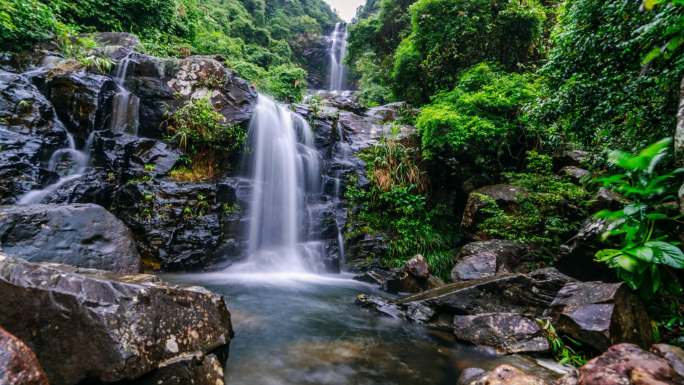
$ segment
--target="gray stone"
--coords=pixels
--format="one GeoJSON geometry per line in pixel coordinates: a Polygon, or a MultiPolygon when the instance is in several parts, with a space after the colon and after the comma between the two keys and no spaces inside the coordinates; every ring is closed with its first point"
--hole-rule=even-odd
{"type": "Polygon", "coordinates": [[[48,263],[30,263],[20,259],[0,255],[0,323],[10,332],[25,342],[36,354],[53,385],[75,385],[86,381],[98,383],[136,380],[147,374],[193,356],[200,357],[225,348],[233,335],[229,313],[222,297],[198,287],[186,288],[165,284],[156,277],[147,275],[125,275],[48,263]]]}
{"type": "Polygon", "coordinates": [[[455,257],[454,260],[455,264],[452,270],[451,275],[452,281],[455,282],[479,279],[491,277],[497,275],[511,273],[519,269],[523,262],[528,256],[529,250],[525,245],[515,242],[503,240],[490,240],[470,243],[463,247],[455,257]]]}
{"type": "Polygon", "coordinates": [[[100,206],[89,204],[74,204],[72,205],[46,205],[8,206],[0,208],[0,249],[9,255],[26,259],[35,262],[52,262],[124,273],[135,273],[140,271],[140,258],[130,231],[121,221],[100,206]]]}
{"type": "Polygon", "coordinates": [[[601,351],[616,343],[626,342],[635,343],[645,347],[649,346],[652,341],[650,320],[642,304],[624,283],[611,284],[599,282],[572,282],[564,286],[558,293],[556,298],[551,305],[553,309],[554,324],[558,331],[594,348],[601,351]]]}
{"type": "Polygon", "coordinates": [[[565,166],[559,171],[559,175],[560,175],[569,179],[576,183],[580,182],[591,174],[588,170],[579,167],[573,166],[565,166]]]}
{"type": "Polygon", "coordinates": [[[535,320],[515,313],[490,313],[468,316],[454,316],[454,333],[457,339],[481,346],[485,346],[493,348],[499,353],[509,354],[527,352],[547,352],[550,347],[544,331],[540,327],[535,320]]]}

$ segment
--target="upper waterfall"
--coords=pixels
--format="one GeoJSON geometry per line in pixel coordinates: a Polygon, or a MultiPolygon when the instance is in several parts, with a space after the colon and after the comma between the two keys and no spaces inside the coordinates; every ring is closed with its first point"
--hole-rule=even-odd
{"type": "Polygon", "coordinates": [[[346,54],[348,33],[346,23],[337,23],[330,37],[331,44],[329,52],[330,58],[330,68],[329,91],[341,91],[345,90],[346,67],[344,64],[344,59],[346,54]]]}

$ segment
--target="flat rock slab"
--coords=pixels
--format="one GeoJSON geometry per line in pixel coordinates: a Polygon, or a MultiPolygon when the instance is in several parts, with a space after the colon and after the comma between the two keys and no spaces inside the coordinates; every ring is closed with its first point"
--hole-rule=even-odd
{"type": "Polygon", "coordinates": [[[83,381],[102,382],[130,381],[193,356],[200,357],[225,348],[233,336],[230,315],[223,298],[204,289],[173,286],[147,275],[122,275],[108,272],[47,263],[32,263],[0,254],[0,324],[32,348],[46,371],[52,385],[73,385],[83,381]]]}
{"type": "Polygon", "coordinates": [[[130,231],[120,220],[100,206],[91,204],[74,204],[70,205],[36,205],[0,207],[0,251],[12,256],[22,258],[34,262],[51,262],[123,273],[136,273],[140,271],[140,258],[130,231]]]}
{"type": "Polygon", "coordinates": [[[551,348],[544,332],[534,319],[526,317],[513,313],[492,313],[470,316],[454,316],[454,333],[457,339],[481,346],[493,347],[498,353],[507,354],[529,352],[546,352],[551,348]]]}

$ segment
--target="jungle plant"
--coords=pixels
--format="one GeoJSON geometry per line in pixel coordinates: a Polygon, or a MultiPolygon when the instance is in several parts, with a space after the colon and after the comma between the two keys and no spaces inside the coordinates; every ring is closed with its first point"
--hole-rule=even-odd
{"type": "Polygon", "coordinates": [[[616,270],[619,277],[623,280],[634,290],[638,290],[642,296],[649,298],[657,293],[680,294],[682,290],[673,269],[684,269],[684,255],[672,233],[680,224],[681,215],[672,215],[667,203],[676,197],[677,177],[684,172],[682,168],[667,172],[658,171],[658,166],[667,157],[673,140],[667,138],[650,145],[637,154],[614,150],[609,157],[609,162],[621,170],[620,173],[598,179],[603,186],[623,196],[629,202],[620,210],[601,210],[595,216],[608,222],[608,230],[603,234],[603,239],[616,238],[621,248],[600,250],[596,255],[596,260],[607,264],[616,270]]]}
{"type": "Polygon", "coordinates": [[[581,346],[579,342],[566,336],[564,338],[559,335],[554,326],[548,319],[540,319],[536,321],[545,332],[555,358],[561,365],[571,365],[576,367],[580,367],[587,363],[587,358],[578,352],[565,341],[567,340],[571,344],[577,347],[581,346]]]}

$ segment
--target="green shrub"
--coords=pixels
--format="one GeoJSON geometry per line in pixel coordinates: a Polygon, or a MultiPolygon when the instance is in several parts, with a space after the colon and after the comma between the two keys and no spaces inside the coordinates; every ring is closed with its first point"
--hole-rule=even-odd
{"type": "Polygon", "coordinates": [[[169,139],[178,144],[180,148],[192,155],[200,153],[209,149],[218,149],[231,153],[240,149],[246,140],[246,132],[243,127],[225,124],[225,119],[214,107],[208,99],[193,99],[168,117],[166,121],[166,126],[170,135],[169,139]]]}
{"type": "Polygon", "coordinates": [[[55,31],[58,27],[58,21],[49,7],[37,0],[0,0],[0,51],[9,50],[19,50],[27,48],[36,43],[54,36],[55,31]]]}
{"type": "Polygon", "coordinates": [[[345,195],[350,206],[356,209],[350,213],[349,228],[345,235],[349,240],[359,235],[350,230],[373,234],[379,232],[388,235],[388,254],[381,257],[383,264],[388,267],[400,267],[409,259],[418,254],[425,256],[434,274],[443,278],[448,279],[452,264],[453,249],[456,237],[455,230],[457,226],[450,226],[451,210],[444,205],[432,205],[428,200],[428,184],[426,176],[419,166],[418,152],[411,147],[392,140],[386,140],[364,152],[361,156],[367,165],[367,176],[371,183],[368,189],[360,189],[352,180],[345,195]]]}
{"type": "Polygon", "coordinates": [[[396,94],[406,100],[416,103],[426,102],[429,96],[441,91],[450,89],[455,85],[460,73],[478,62],[489,60],[497,62],[508,70],[514,70],[539,56],[536,50],[542,34],[543,23],[546,17],[543,9],[535,0],[512,0],[505,2],[492,2],[488,0],[453,1],[449,0],[420,0],[411,6],[412,33],[397,48],[393,73],[393,87],[396,94]]]}
{"type": "Polygon", "coordinates": [[[306,71],[299,67],[294,65],[279,65],[269,70],[263,79],[257,80],[257,87],[264,92],[273,96],[277,99],[291,103],[300,101],[303,97],[307,87],[306,78],[306,71]]]}
{"type": "Polygon", "coordinates": [[[433,98],[432,102],[421,110],[416,122],[422,141],[423,155],[429,159],[440,157],[457,159],[478,165],[487,170],[500,170],[503,164],[510,163],[510,155],[521,149],[520,143],[524,143],[524,138],[530,135],[526,129],[526,122],[522,112],[523,106],[537,97],[537,88],[532,75],[507,74],[488,64],[483,63],[475,66],[462,74],[456,87],[451,91],[438,94],[433,98]]]}
{"type": "Polygon", "coordinates": [[[680,175],[684,172],[684,168],[668,172],[659,171],[658,166],[668,154],[673,141],[668,137],[644,149],[636,155],[620,151],[614,151],[610,156],[610,162],[620,169],[619,173],[598,179],[603,185],[628,199],[628,204],[620,210],[604,210],[596,214],[597,218],[605,220],[609,223],[609,229],[604,235],[605,240],[612,237],[619,240],[620,249],[604,249],[596,254],[596,259],[607,264],[616,270],[618,274],[632,289],[637,290],[647,299],[658,293],[666,293],[681,297],[682,289],[672,269],[684,269],[684,255],[676,238],[677,230],[680,229],[676,204],[668,210],[667,202],[675,197],[681,181],[680,175]]]}

